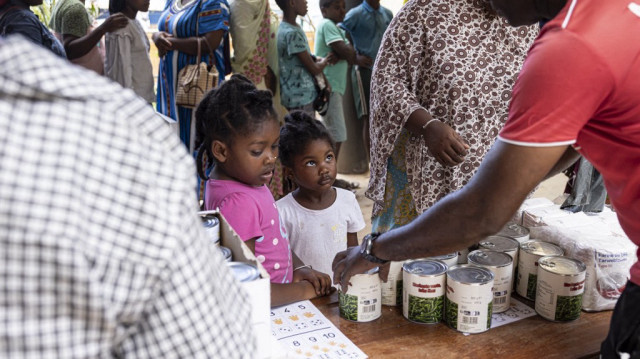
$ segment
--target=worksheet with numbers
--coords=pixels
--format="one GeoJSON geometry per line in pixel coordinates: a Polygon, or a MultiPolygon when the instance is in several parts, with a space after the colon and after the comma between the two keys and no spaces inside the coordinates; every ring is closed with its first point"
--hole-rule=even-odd
{"type": "Polygon", "coordinates": [[[288,349],[291,357],[322,359],[359,359],[368,357],[357,347],[324,316],[311,302],[307,300],[271,309],[271,326],[273,335],[281,346],[288,349]]]}

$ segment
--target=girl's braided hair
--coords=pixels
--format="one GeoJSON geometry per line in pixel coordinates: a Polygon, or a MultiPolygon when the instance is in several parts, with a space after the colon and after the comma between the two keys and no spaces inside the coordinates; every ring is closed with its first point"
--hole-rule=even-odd
{"type": "Polygon", "coordinates": [[[293,155],[302,153],[307,145],[312,141],[317,140],[326,140],[335,152],[336,147],[335,142],[326,128],[323,123],[315,119],[303,111],[293,111],[285,116],[285,124],[280,130],[279,153],[281,162],[285,167],[293,168],[293,155]]]}
{"type": "Polygon", "coordinates": [[[243,75],[235,74],[228,80],[224,82],[217,88],[207,93],[203,98],[197,108],[195,113],[197,130],[202,140],[197,152],[197,168],[200,179],[208,180],[204,170],[213,164],[212,142],[217,140],[229,145],[236,136],[242,136],[250,134],[266,121],[276,121],[277,117],[272,102],[272,95],[270,91],[257,89],[253,83],[243,75]],[[206,163],[202,163],[205,152],[207,156],[206,163]]]}

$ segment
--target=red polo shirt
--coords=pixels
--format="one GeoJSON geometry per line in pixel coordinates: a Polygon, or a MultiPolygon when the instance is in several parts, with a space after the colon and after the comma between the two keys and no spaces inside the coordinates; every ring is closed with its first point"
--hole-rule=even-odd
{"type": "MultiPolygon", "coordinates": [[[[603,176],[606,187],[623,229],[635,244],[640,244],[640,5],[628,0],[569,0],[566,6],[553,20],[546,24],[530,50],[514,89],[507,123],[498,138],[507,143],[525,146],[552,146],[570,144],[592,163],[603,176]]],[[[631,270],[631,281],[640,286],[640,264],[636,261],[631,270]]]]}

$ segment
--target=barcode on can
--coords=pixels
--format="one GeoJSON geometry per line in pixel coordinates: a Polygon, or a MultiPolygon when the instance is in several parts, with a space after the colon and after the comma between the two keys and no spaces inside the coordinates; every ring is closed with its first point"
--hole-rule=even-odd
{"type": "Polygon", "coordinates": [[[372,305],[370,306],[364,306],[363,309],[363,313],[370,313],[375,311],[376,305],[372,305]]]}
{"type": "Polygon", "coordinates": [[[494,298],[493,304],[502,304],[506,303],[507,297],[505,296],[501,297],[498,297],[494,298]]]}
{"type": "Polygon", "coordinates": [[[478,317],[472,317],[462,316],[462,323],[465,324],[478,324],[478,317]]]}

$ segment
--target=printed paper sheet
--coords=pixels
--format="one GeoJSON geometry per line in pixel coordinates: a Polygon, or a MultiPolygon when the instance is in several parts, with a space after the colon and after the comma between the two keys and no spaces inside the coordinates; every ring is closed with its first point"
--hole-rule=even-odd
{"type": "Polygon", "coordinates": [[[307,300],[271,309],[271,326],[274,338],[278,341],[281,346],[289,350],[288,357],[324,359],[363,359],[368,357],[357,347],[324,316],[311,302],[307,300]]]}

